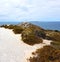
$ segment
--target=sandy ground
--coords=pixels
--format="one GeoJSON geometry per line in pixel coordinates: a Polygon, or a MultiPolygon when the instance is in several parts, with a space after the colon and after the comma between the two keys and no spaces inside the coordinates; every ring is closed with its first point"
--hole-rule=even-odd
{"type": "Polygon", "coordinates": [[[52,41],[44,40],[43,39],[43,43],[39,44],[36,44],[32,46],[25,44],[21,39],[21,34],[19,35],[18,33],[17,35],[13,33],[13,31],[8,29],[2,28],[0,28],[0,62],[30,62],[27,60],[30,56],[33,57],[31,53],[35,51],[37,50],[35,49],[41,48],[46,45],[50,45],[50,42],[52,41]]]}

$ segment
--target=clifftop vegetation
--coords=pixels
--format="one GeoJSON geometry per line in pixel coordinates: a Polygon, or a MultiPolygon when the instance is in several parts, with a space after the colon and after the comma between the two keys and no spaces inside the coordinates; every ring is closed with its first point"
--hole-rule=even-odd
{"type": "Polygon", "coordinates": [[[4,27],[8,29],[13,29],[13,32],[16,34],[21,34],[23,42],[27,44],[32,46],[32,45],[40,43],[44,42],[43,41],[43,39],[51,40],[52,41],[50,46],[44,46],[43,48],[36,50],[36,52],[31,53],[38,56],[34,56],[33,59],[31,56],[29,60],[31,61],[29,62],[60,62],[60,31],[56,30],[46,30],[40,27],[30,23],[25,22],[27,23],[23,23],[16,25],[3,25],[0,27],[4,27]]]}
{"type": "Polygon", "coordinates": [[[43,48],[35,50],[37,51],[32,53],[33,55],[35,55],[34,57],[30,57],[29,61],[30,60],[30,62],[60,62],[60,50],[58,50],[50,46],[44,46],[43,48]],[[36,55],[38,55],[36,56],[36,55]]]}

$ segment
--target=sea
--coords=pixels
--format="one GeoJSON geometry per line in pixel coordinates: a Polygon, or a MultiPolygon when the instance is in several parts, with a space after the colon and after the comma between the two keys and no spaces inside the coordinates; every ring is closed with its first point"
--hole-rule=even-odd
{"type": "MultiPolygon", "coordinates": [[[[52,30],[59,30],[60,32],[60,22],[45,22],[33,21],[28,21],[31,23],[41,27],[45,29],[52,30]]],[[[9,24],[14,24],[15,25],[20,23],[22,22],[0,22],[0,25],[9,24]]]]}

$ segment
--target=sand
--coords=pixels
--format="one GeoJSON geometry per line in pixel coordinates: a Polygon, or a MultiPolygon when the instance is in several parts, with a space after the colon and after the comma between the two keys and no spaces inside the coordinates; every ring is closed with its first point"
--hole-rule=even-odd
{"type": "Polygon", "coordinates": [[[34,57],[33,56],[31,53],[35,51],[37,50],[35,49],[41,48],[46,45],[50,45],[50,43],[51,41],[43,39],[43,43],[39,44],[36,44],[32,46],[29,45],[24,43],[21,39],[21,34],[14,34],[12,30],[7,29],[3,28],[0,28],[0,62],[29,62],[28,58],[29,60],[30,57],[34,57]]]}

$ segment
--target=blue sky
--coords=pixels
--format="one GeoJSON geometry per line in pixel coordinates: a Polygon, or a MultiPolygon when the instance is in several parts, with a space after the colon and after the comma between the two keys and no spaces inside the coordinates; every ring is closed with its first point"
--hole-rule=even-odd
{"type": "Polygon", "coordinates": [[[3,22],[8,21],[60,21],[60,0],[0,0],[0,21],[5,21],[3,22]]]}

